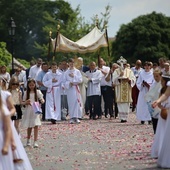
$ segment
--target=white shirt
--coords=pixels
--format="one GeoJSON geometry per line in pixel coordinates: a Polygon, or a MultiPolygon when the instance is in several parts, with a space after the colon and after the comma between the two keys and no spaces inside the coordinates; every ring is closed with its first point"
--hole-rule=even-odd
{"type": "Polygon", "coordinates": [[[88,75],[86,76],[92,80],[88,82],[87,92],[87,96],[100,95],[101,95],[101,91],[100,84],[102,77],[103,76],[100,70],[96,70],[93,72],[90,70],[88,71],[84,74],[88,75]]]}
{"type": "MultiPolygon", "coordinates": [[[[102,77],[100,85],[103,86],[111,86],[110,83],[105,80],[105,79],[107,75],[108,74],[105,75],[102,73],[103,76],[102,77]]],[[[109,73],[110,69],[110,68],[106,66],[102,66],[102,70],[107,73],[109,73]]]]}
{"type": "Polygon", "coordinates": [[[39,67],[36,66],[38,65],[33,65],[30,69],[29,73],[29,77],[36,80],[36,78],[39,73],[42,69],[41,70],[41,66],[39,67]]]}

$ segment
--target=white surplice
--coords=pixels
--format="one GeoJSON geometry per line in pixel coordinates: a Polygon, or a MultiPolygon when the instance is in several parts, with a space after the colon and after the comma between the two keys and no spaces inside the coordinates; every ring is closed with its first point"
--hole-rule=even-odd
{"type": "Polygon", "coordinates": [[[56,73],[52,73],[51,69],[48,73],[47,72],[43,78],[43,82],[44,86],[48,88],[47,90],[46,97],[46,119],[62,120],[61,119],[61,89],[62,77],[62,73],[60,73],[57,69],[56,73]],[[56,82],[52,82],[53,77],[54,78],[59,81],[56,82]]]}
{"type": "Polygon", "coordinates": [[[82,75],[80,71],[78,69],[74,68],[75,69],[69,69],[65,72],[64,76],[64,80],[63,80],[66,91],[68,104],[69,114],[70,118],[82,118],[82,110],[83,106],[81,94],[80,93],[79,84],[82,83],[82,75]],[[69,74],[74,74],[74,77],[70,77],[69,74]],[[72,83],[73,85],[69,84],[72,83]]]}
{"type": "MultiPolygon", "coordinates": [[[[146,93],[150,90],[145,86],[143,86],[143,81],[147,82],[150,86],[154,83],[155,79],[154,81],[153,73],[152,71],[146,72],[144,69],[139,75],[138,79],[137,80],[137,84],[136,82],[137,87],[139,90],[139,94],[137,103],[136,114],[138,120],[143,121],[149,121],[151,120],[151,116],[148,109],[147,100],[146,102],[145,97],[146,93]]],[[[159,93],[158,91],[157,93],[159,93]]]]}
{"type": "Polygon", "coordinates": [[[120,74],[122,70],[119,68],[115,70],[112,76],[112,81],[115,86],[115,90],[117,106],[118,106],[119,118],[122,120],[127,120],[128,116],[128,114],[130,111],[130,103],[132,103],[132,88],[135,84],[136,82],[136,78],[132,70],[128,68],[126,68],[124,69],[124,73],[123,77],[120,77],[120,74]],[[130,81],[131,79],[130,83],[126,82],[124,82],[124,78],[129,78],[130,81]]]}
{"type": "Polygon", "coordinates": [[[91,83],[89,80],[88,85],[87,92],[87,96],[92,96],[97,95],[101,96],[101,90],[100,83],[103,76],[100,70],[94,70],[96,71],[91,72],[93,71],[87,71],[86,73],[87,77],[91,79],[91,83]]]}

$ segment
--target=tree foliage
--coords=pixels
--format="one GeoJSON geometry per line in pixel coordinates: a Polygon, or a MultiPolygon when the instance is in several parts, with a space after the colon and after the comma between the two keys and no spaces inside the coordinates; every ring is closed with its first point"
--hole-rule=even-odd
{"type": "MultiPolygon", "coordinates": [[[[0,6],[1,14],[0,18],[1,22],[0,32],[1,36],[1,41],[7,42],[9,44],[10,40],[8,34],[8,21],[12,16],[14,19],[16,24],[15,47],[15,55],[21,58],[29,59],[33,57],[47,57],[47,50],[44,54],[45,48],[44,44],[47,45],[48,41],[48,33],[47,31],[51,30],[56,32],[57,21],[60,20],[60,23],[67,35],[73,31],[74,27],[71,28],[70,23],[74,23],[77,18],[77,11],[75,11],[71,8],[70,4],[62,0],[50,1],[42,0],[36,1],[38,0],[11,0],[7,1],[5,0],[1,0],[0,6]],[[37,47],[37,44],[41,45],[41,48],[37,47]]],[[[8,49],[10,49],[9,45],[8,49]]]]}
{"type": "MultiPolygon", "coordinates": [[[[86,22],[84,18],[81,15],[80,5],[76,9],[72,9],[71,5],[63,0],[57,0],[53,1],[47,0],[1,0],[0,5],[1,14],[0,17],[0,32],[1,36],[0,38],[0,42],[6,42],[8,51],[10,51],[10,42],[11,40],[8,34],[8,26],[10,18],[13,17],[16,24],[16,30],[14,46],[14,57],[24,59],[29,61],[33,58],[37,58],[40,57],[47,61],[52,60],[53,55],[53,51],[51,49],[50,58],[48,58],[49,32],[52,31],[52,38],[56,38],[57,26],[60,23],[60,32],[65,36],[74,41],[79,39],[91,31],[95,24],[95,17],[92,18],[92,23],[86,22]]],[[[70,53],[57,53],[55,58],[58,62],[64,57],[68,58],[73,57],[77,55],[82,56],[87,61],[97,57],[97,53],[88,54],[82,55],[70,53]]],[[[105,12],[100,14],[103,16],[99,19],[99,25],[102,30],[106,23],[107,25],[111,8],[109,5],[105,8],[105,12]]],[[[100,52],[101,54],[106,55],[106,50],[101,49],[100,52]]]]}
{"type": "Polygon", "coordinates": [[[123,56],[129,60],[127,61],[134,62],[138,59],[142,59],[140,60],[145,61],[151,60],[149,61],[157,62],[159,57],[165,57],[169,58],[170,56],[170,17],[166,17],[166,16],[160,13],[152,12],[151,14],[143,15],[142,15],[133,20],[129,23],[125,25],[125,24],[122,25],[116,36],[116,40],[113,42],[112,47],[112,56],[116,59],[117,59],[121,56],[123,56]]]}
{"type": "Polygon", "coordinates": [[[3,65],[11,67],[10,66],[11,61],[12,63],[12,58],[10,53],[6,50],[6,43],[4,42],[0,42],[0,66],[4,66],[3,65]]]}

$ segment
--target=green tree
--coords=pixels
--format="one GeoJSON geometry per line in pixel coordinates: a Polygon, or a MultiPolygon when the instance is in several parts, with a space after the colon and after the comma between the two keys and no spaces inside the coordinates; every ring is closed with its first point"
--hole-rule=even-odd
{"type": "MultiPolygon", "coordinates": [[[[10,40],[8,34],[8,21],[12,16],[14,19],[16,24],[15,47],[15,56],[26,59],[30,59],[33,57],[46,57],[47,55],[41,50],[46,47],[43,45],[48,43],[48,34],[45,34],[44,29],[47,27],[56,30],[57,20],[60,20],[61,24],[63,27],[67,25],[76,18],[77,14],[71,7],[69,3],[62,0],[51,1],[41,0],[28,0],[30,1],[22,0],[9,0],[8,2],[5,0],[1,0],[0,7],[1,12],[0,21],[0,34],[2,35],[0,41],[4,41],[10,44],[10,40]],[[41,44],[42,48],[37,48],[37,44],[41,44]]],[[[67,31],[68,25],[65,29],[66,33],[67,31]]],[[[10,50],[10,45],[6,47],[10,50]]],[[[75,28],[73,26],[72,30],[75,28]]]]}
{"type": "Polygon", "coordinates": [[[116,61],[120,56],[123,56],[129,60],[127,61],[134,62],[138,59],[142,59],[140,60],[145,61],[151,60],[149,61],[157,62],[159,57],[165,57],[169,58],[170,56],[170,17],[166,17],[166,16],[160,13],[152,12],[151,14],[143,15],[138,17],[131,22],[125,25],[125,24],[122,25],[116,36],[116,40],[112,43],[112,55],[116,61]]]}
{"type": "MultiPolygon", "coordinates": [[[[7,70],[9,73],[12,67],[12,56],[8,51],[6,48],[6,43],[4,42],[0,42],[0,66],[1,66],[5,65],[7,68],[7,70]]],[[[18,61],[26,67],[28,68],[29,66],[29,62],[26,61],[22,59],[17,59],[18,61]]]]}
{"type": "MultiPolygon", "coordinates": [[[[0,5],[1,14],[0,17],[0,32],[1,36],[0,38],[0,42],[7,42],[7,48],[10,52],[10,38],[8,34],[8,24],[11,17],[15,20],[16,26],[16,32],[14,46],[14,57],[24,59],[29,61],[33,58],[43,57],[42,58],[48,61],[52,59],[53,53],[51,49],[50,58],[47,57],[48,55],[49,31],[52,31],[52,38],[55,38],[57,30],[57,24],[60,24],[60,31],[63,35],[72,40],[78,40],[89,32],[95,26],[95,20],[91,23],[85,21],[84,17],[81,16],[80,5],[75,10],[71,8],[71,5],[63,0],[57,0],[53,1],[47,0],[28,0],[30,1],[22,0],[1,0],[0,5]]],[[[99,21],[100,28],[103,29],[104,25],[108,23],[110,6],[107,6],[105,13],[101,13],[102,17],[99,21]]],[[[77,54],[64,53],[56,53],[56,59],[57,61],[61,60],[64,56],[68,58],[77,55],[81,56],[81,55],[77,54]]],[[[82,55],[88,62],[89,55],[95,58],[97,53],[87,54],[82,55]]],[[[105,50],[100,49],[100,53],[106,53],[105,50]]]]}
{"type": "Polygon", "coordinates": [[[8,67],[6,68],[10,68],[11,67],[12,59],[11,55],[6,49],[6,43],[4,42],[0,42],[0,66],[3,66],[4,65],[8,67]]]}

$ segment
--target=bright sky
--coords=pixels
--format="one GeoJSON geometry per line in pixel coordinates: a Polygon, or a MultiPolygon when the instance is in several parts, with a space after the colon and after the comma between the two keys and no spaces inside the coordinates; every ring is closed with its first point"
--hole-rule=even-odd
{"type": "Polygon", "coordinates": [[[154,11],[158,13],[162,13],[169,17],[170,17],[170,0],[64,0],[70,3],[73,9],[75,9],[80,4],[81,14],[85,19],[86,22],[92,23],[91,17],[98,15],[99,20],[102,17],[101,12],[104,13],[105,11],[105,7],[109,4],[112,8],[110,15],[108,26],[108,36],[110,37],[114,37],[122,24],[126,24],[130,22],[135,18],[141,15],[149,14],[150,13],[154,11]]]}

